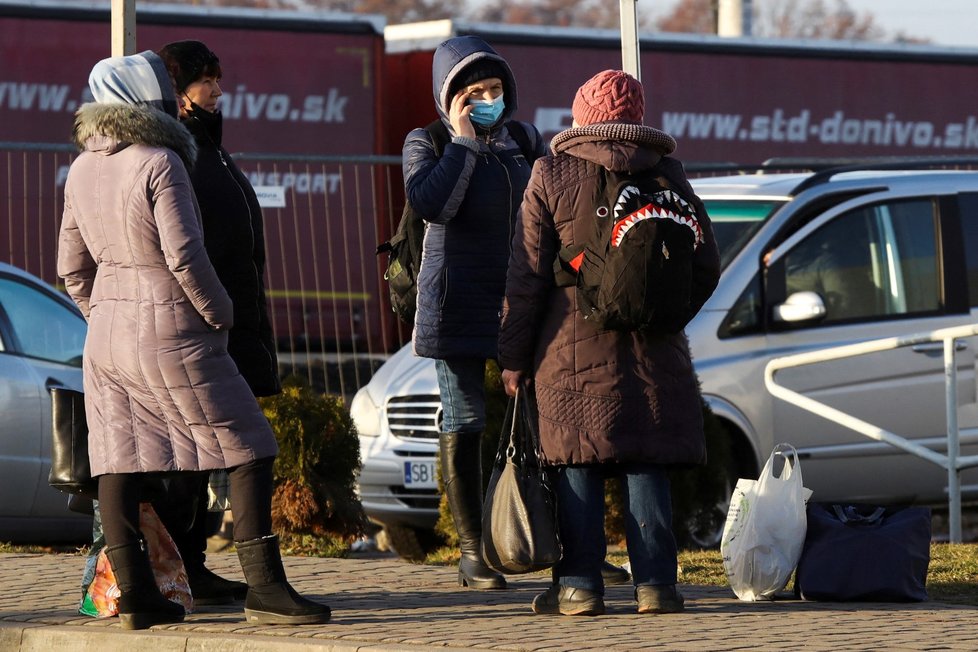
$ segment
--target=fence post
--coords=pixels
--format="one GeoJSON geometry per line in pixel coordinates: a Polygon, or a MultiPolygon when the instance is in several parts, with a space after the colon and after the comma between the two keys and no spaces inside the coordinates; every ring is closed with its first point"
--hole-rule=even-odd
{"type": "Polygon", "coordinates": [[[949,514],[949,539],[951,543],[962,543],[960,470],[958,466],[958,460],[960,451],[959,430],[957,407],[957,376],[955,360],[956,339],[947,336],[944,340],[944,366],[946,397],[947,443],[947,464],[949,500],[948,504],[949,514]]]}
{"type": "Polygon", "coordinates": [[[111,0],[111,53],[113,57],[123,56],[134,54],[136,49],[136,18],[135,0],[111,0]]]}

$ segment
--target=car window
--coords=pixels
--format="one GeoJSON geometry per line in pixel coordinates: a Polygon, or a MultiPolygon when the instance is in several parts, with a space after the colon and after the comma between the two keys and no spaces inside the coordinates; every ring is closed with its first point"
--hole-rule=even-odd
{"type": "Polygon", "coordinates": [[[726,267],[760,228],[768,217],[778,208],[783,205],[784,201],[733,200],[704,198],[703,201],[712,224],[715,237],[721,257],[721,270],[726,267]]]}
{"type": "Polygon", "coordinates": [[[761,313],[762,306],[761,299],[761,278],[759,273],[752,279],[727,315],[718,332],[719,336],[723,338],[759,332],[762,328],[761,313]]]}
{"type": "Polygon", "coordinates": [[[969,300],[969,306],[978,307],[978,194],[969,193],[960,195],[959,203],[961,211],[961,218],[967,269],[969,300]]]}
{"type": "Polygon", "coordinates": [[[820,295],[826,307],[826,315],[821,324],[939,311],[941,304],[934,203],[928,198],[870,205],[844,214],[817,230],[789,251],[785,258],[786,292],[813,291],[820,295]]]}
{"type": "Polygon", "coordinates": [[[51,296],[16,279],[10,278],[0,278],[0,306],[8,326],[5,333],[4,349],[28,356],[80,367],[86,331],[84,319],[51,296]]]}

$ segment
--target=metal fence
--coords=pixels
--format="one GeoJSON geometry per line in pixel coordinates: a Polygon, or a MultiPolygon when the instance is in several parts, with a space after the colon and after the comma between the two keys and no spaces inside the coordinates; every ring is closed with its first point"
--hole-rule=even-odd
{"type": "Polygon", "coordinates": [[[886,443],[944,468],[948,474],[949,536],[951,543],[962,543],[960,474],[963,469],[978,466],[978,455],[961,456],[958,417],[957,369],[955,365],[956,340],[978,335],[978,325],[968,325],[896,337],[891,337],[817,350],[773,359],[765,367],[765,386],[772,395],[824,418],[847,427],[871,439],[886,443]],[[941,342],[944,355],[945,389],[945,401],[947,425],[946,453],[941,453],[850,415],[779,384],[775,379],[777,371],[909,346],[914,346],[932,342],[941,342]]]}
{"type": "MultiPolygon", "coordinates": [[[[399,218],[404,199],[399,157],[365,156],[297,156],[270,154],[235,154],[235,161],[256,187],[277,196],[263,208],[267,257],[266,283],[283,375],[298,374],[319,390],[348,396],[365,383],[385,358],[410,338],[410,328],[399,322],[390,310],[382,271],[386,262],[375,255],[377,244],[388,238],[399,218]]],[[[57,232],[60,227],[64,185],[68,169],[76,153],[69,145],[0,142],[0,258],[61,287],[56,271],[57,232]]]]}

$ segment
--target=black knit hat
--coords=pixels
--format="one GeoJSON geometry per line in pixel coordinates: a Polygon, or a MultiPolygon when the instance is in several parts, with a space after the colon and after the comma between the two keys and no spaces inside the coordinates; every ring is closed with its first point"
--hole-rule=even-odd
{"type": "Polygon", "coordinates": [[[157,53],[163,60],[178,92],[183,93],[190,84],[205,76],[221,77],[221,69],[218,57],[204,43],[194,40],[186,40],[170,43],[160,49],[157,53]]]}
{"type": "Polygon", "coordinates": [[[462,89],[470,85],[485,79],[494,77],[499,78],[505,82],[508,78],[506,71],[501,63],[492,59],[481,58],[462,69],[454,78],[451,83],[448,97],[452,98],[462,89]]]}

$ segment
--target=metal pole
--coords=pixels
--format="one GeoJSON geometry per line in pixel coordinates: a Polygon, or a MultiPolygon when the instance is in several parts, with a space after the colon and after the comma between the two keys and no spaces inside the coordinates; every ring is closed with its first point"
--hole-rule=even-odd
{"type": "Polygon", "coordinates": [[[122,56],[134,54],[136,50],[135,0],[111,0],[111,56],[122,56]]]}
{"type": "Polygon", "coordinates": [[[620,0],[621,41],[622,45],[622,70],[630,74],[637,79],[641,80],[639,39],[637,25],[637,0],[620,0]]]}
{"type": "Polygon", "coordinates": [[[743,21],[744,15],[743,6],[741,0],[718,0],[717,32],[718,36],[731,37],[743,36],[743,21]]]}
{"type": "Polygon", "coordinates": [[[944,341],[944,364],[946,399],[946,418],[948,431],[947,446],[947,453],[949,528],[949,542],[954,543],[962,543],[960,470],[957,465],[960,452],[958,414],[957,416],[957,390],[955,357],[956,339],[947,337],[944,341]]]}

